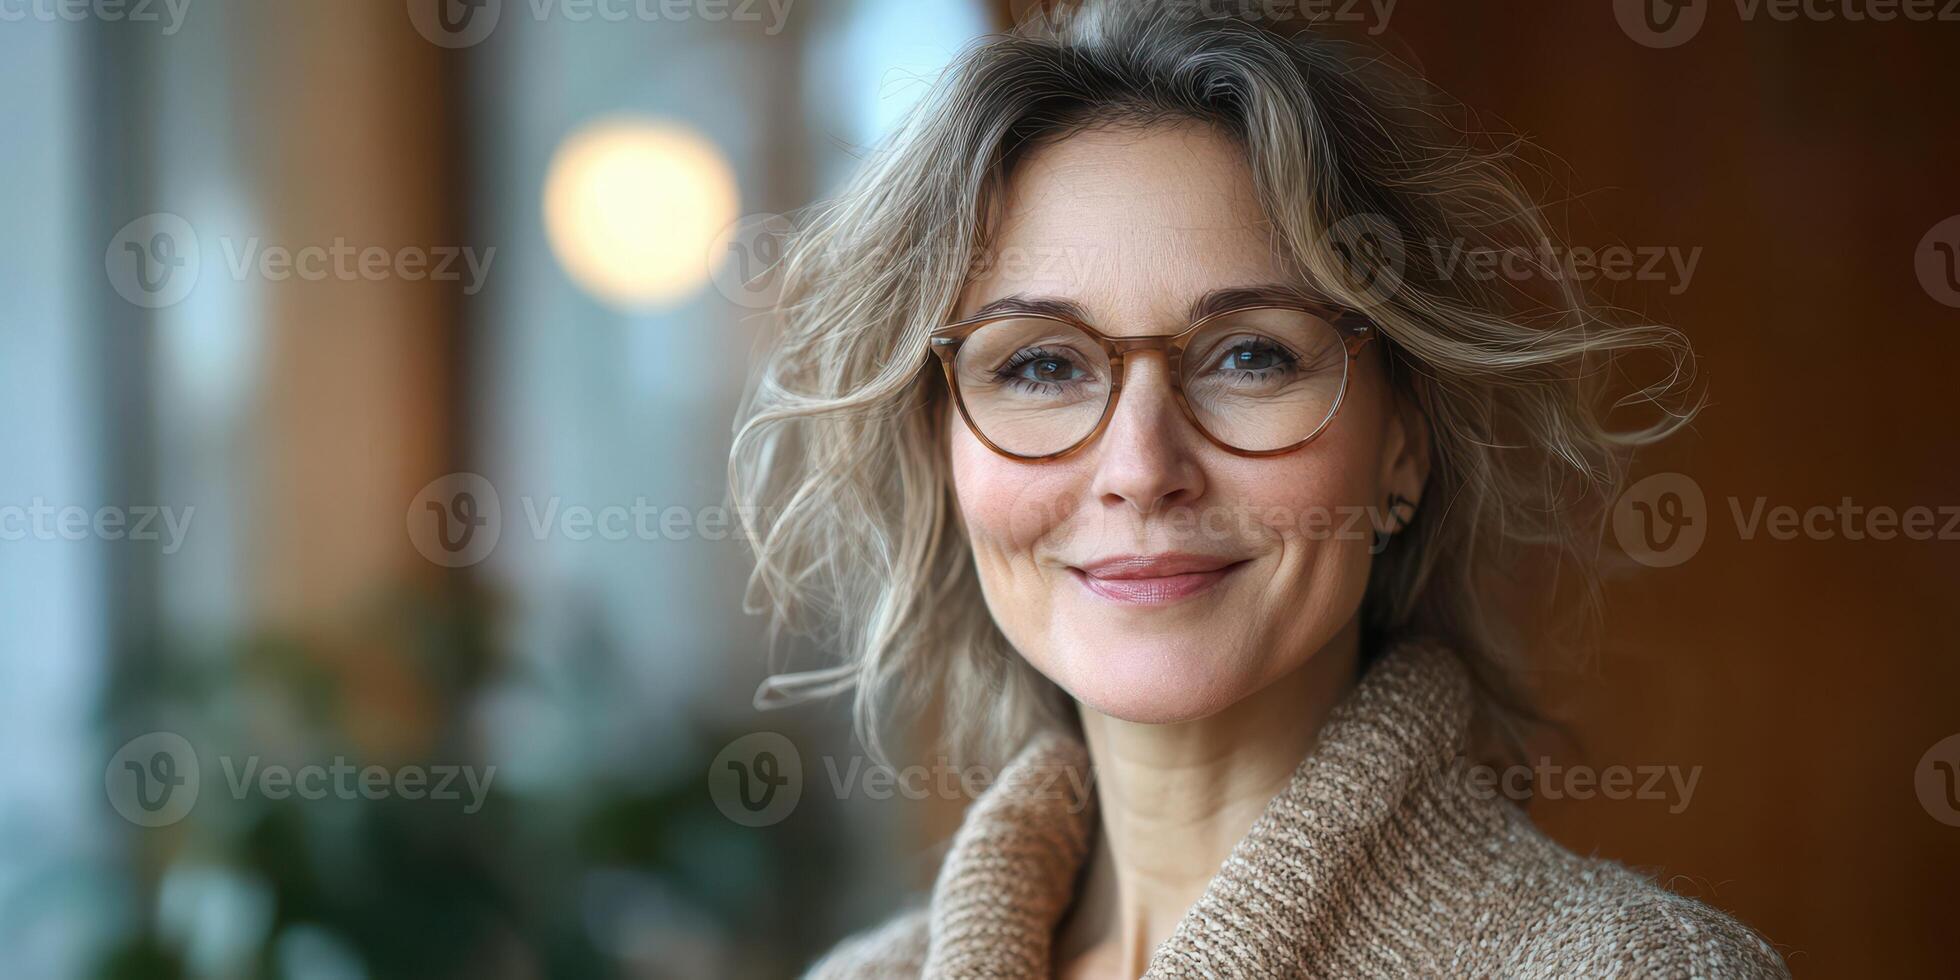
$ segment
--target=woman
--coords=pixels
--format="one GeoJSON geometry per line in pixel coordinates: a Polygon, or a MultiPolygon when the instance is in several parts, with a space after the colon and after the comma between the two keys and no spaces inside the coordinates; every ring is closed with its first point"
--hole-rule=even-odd
{"type": "Polygon", "coordinates": [[[1108,0],[975,47],[840,197],[817,210],[786,259],[782,333],[738,434],[729,476],[743,512],[760,513],[755,580],[778,628],[830,624],[846,663],[767,684],[759,701],[855,691],[859,727],[875,754],[885,707],[941,696],[948,735],[966,760],[1011,760],[966,815],[927,903],[839,946],[811,971],[817,976],[1785,976],[1778,954],[1738,923],[1612,863],[1575,856],[1551,842],[1468,761],[1513,759],[1525,702],[1513,691],[1500,608],[1487,585],[1528,547],[1582,566],[1625,471],[1624,452],[1683,425],[1688,348],[1672,330],[1606,324],[1575,284],[1547,270],[1533,281],[1479,281],[1445,266],[1434,246],[1512,250],[1551,237],[1503,161],[1439,126],[1438,103],[1374,55],[1204,12],[1214,4],[1108,0]],[[1656,383],[1619,398],[1660,410],[1644,428],[1617,432],[1603,416],[1607,380],[1630,353],[1668,366],[1656,383]]]}

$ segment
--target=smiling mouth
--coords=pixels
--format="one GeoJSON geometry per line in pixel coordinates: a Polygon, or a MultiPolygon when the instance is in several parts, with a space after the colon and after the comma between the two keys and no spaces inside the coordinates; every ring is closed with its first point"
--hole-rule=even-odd
{"type": "Polygon", "coordinates": [[[1131,605],[1165,605],[1205,594],[1251,559],[1244,559],[1207,570],[1178,572],[1164,575],[1150,575],[1134,569],[1098,569],[1102,574],[1093,573],[1071,565],[1067,571],[1090,592],[1106,600],[1131,605]]]}

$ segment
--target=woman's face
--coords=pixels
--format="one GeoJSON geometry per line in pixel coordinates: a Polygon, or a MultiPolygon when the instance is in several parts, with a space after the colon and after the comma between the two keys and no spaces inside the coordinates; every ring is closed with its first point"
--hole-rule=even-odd
{"type": "MultiPolygon", "coordinates": [[[[1356,620],[1369,572],[1374,529],[1389,527],[1388,495],[1418,499],[1426,465],[1418,427],[1394,408],[1373,343],[1357,358],[1340,416],[1317,439],[1295,452],[1264,458],[1240,457],[1211,443],[1180,414],[1160,352],[1132,354],[1113,417],[1098,439],[1066,458],[1029,463],[995,454],[950,410],[946,433],[958,506],[991,614],[1027,661],[1089,708],[1132,722],[1167,723],[1203,718],[1234,704],[1300,667],[1356,620]]],[[[1002,297],[1070,301],[1111,336],[1177,333],[1194,301],[1210,292],[1298,281],[1274,249],[1275,233],[1259,206],[1248,167],[1234,143],[1210,126],[1178,124],[1087,132],[1045,147],[1023,159],[1001,202],[992,265],[961,296],[960,316],[1002,297]]]]}

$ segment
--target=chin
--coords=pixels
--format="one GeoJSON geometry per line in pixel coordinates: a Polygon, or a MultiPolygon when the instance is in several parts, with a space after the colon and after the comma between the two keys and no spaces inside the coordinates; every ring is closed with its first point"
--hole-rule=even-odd
{"type": "Polygon", "coordinates": [[[1202,719],[1232,706],[1246,691],[1226,665],[1236,659],[1223,654],[1217,642],[1174,642],[1158,635],[1132,643],[1095,642],[1075,645],[1068,662],[1044,672],[1082,705],[1107,716],[1138,724],[1172,724],[1202,719]]]}

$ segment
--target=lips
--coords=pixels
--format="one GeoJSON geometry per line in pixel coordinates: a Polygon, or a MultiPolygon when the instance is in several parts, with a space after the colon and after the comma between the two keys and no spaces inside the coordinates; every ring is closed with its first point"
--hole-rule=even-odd
{"type": "Polygon", "coordinates": [[[1090,592],[1108,600],[1129,604],[1156,605],[1174,602],[1208,592],[1247,560],[1181,553],[1165,553],[1153,555],[1123,555],[1104,558],[1084,566],[1070,566],[1070,572],[1090,592]]]}

